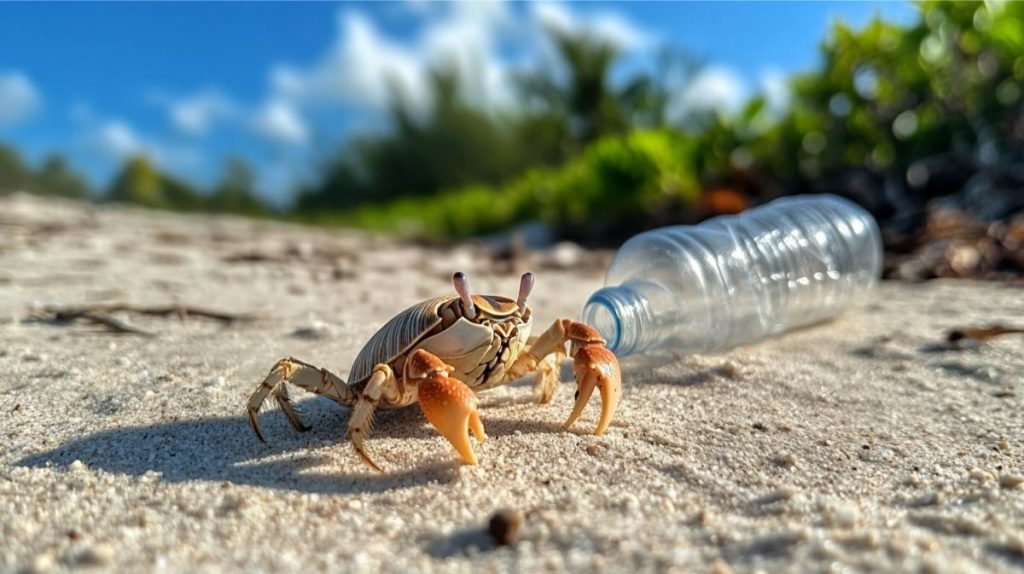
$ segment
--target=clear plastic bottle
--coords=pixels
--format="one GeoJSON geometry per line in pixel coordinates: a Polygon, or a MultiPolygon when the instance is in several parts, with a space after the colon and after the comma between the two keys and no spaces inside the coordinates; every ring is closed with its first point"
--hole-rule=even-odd
{"type": "Polygon", "coordinates": [[[595,327],[608,341],[608,346],[621,357],[632,355],[679,355],[717,351],[749,343],[786,330],[826,320],[865,298],[878,281],[882,263],[882,242],[877,224],[868,212],[846,199],[829,195],[785,197],[735,216],[721,216],[694,226],[674,226],[647,231],[628,240],[612,260],[604,287],[592,294],[583,311],[583,321],[595,327]]]}

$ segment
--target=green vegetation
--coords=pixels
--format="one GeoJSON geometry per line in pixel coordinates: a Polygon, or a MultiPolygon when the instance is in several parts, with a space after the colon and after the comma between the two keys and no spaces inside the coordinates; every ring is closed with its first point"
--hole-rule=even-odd
{"type": "Polygon", "coordinates": [[[151,208],[181,211],[201,211],[235,213],[253,216],[267,215],[269,211],[254,192],[254,179],[252,171],[245,162],[237,158],[228,158],[221,178],[210,190],[202,191],[185,181],[162,171],[146,156],[137,156],[128,159],[103,194],[96,194],[82,175],[73,170],[65,158],[57,155],[49,156],[35,169],[26,163],[14,148],[0,144],[0,194],[21,191],[37,194],[128,203],[151,208]]]}
{"type": "MultiPolygon", "coordinates": [[[[618,53],[612,45],[586,34],[573,35],[556,30],[549,32],[560,61],[518,77],[518,87],[523,107],[514,115],[482,109],[467,100],[462,80],[452,69],[437,70],[432,76],[431,108],[425,111],[415,109],[400,93],[394,95],[389,117],[390,132],[354,138],[327,164],[319,181],[300,191],[296,206],[298,213],[322,220],[324,211],[334,211],[364,204],[434,195],[461,186],[501,184],[534,168],[560,165],[603,136],[626,133],[638,126],[662,126],[669,95],[667,87],[653,76],[639,74],[621,87],[612,85],[611,75],[618,53]]],[[[666,56],[662,63],[672,68],[675,61],[666,56]]]]}
{"type": "Polygon", "coordinates": [[[507,184],[498,187],[470,186],[427,199],[407,198],[381,206],[364,207],[342,217],[340,222],[436,239],[467,236],[499,231],[516,222],[539,219],[570,236],[586,238],[632,229],[637,221],[656,221],[666,213],[695,204],[700,192],[691,162],[694,141],[684,135],[667,131],[637,131],[625,136],[601,139],[587,148],[582,155],[558,169],[535,169],[507,184]]]}
{"type": "Polygon", "coordinates": [[[78,198],[85,198],[88,194],[88,185],[84,178],[72,169],[65,159],[59,156],[49,156],[36,170],[27,165],[16,150],[8,146],[0,144],[0,194],[18,190],[36,193],[78,198]]]}
{"type": "MultiPolygon", "coordinates": [[[[904,227],[920,226],[926,201],[961,192],[978,178],[1003,179],[1024,159],[1024,99],[1024,3],[920,3],[920,21],[902,27],[876,19],[860,31],[838,23],[823,46],[820,69],[792,78],[790,103],[784,112],[769,110],[763,97],[756,97],[736,116],[710,115],[695,123],[700,127],[688,134],[675,127],[605,136],[559,169],[535,170],[500,186],[467,186],[427,198],[412,198],[358,209],[340,221],[435,238],[462,237],[491,232],[523,221],[540,220],[552,224],[561,236],[613,240],[649,227],[672,222],[690,222],[714,212],[698,202],[707,190],[727,188],[755,203],[789,193],[832,192],[850,196],[872,209],[884,222],[904,227]]],[[[1024,206],[1019,193],[1001,208],[988,206],[988,216],[1004,217],[1024,206]]]]}
{"type": "MultiPolygon", "coordinates": [[[[921,229],[926,202],[939,198],[974,202],[992,220],[1024,208],[1024,174],[1017,168],[1024,160],[1024,3],[953,3],[928,1],[919,4],[919,20],[906,26],[875,20],[859,31],[837,23],[822,46],[819,68],[790,79],[790,99],[785,109],[772,109],[763,97],[754,97],[739,113],[728,115],[674,109],[676,124],[669,117],[670,104],[682,84],[696,69],[691,61],[668,52],[655,69],[618,83],[612,80],[619,55],[613,47],[594,37],[549,31],[556,59],[517,78],[521,104],[515,112],[486,109],[473,103],[456,72],[442,68],[433,75],[431,106],[418,110],[399,94],[394,95],[387,132],[353,138],[319,169],[320,176],[298,192],[291,218],[318,223],[356,225],[438,240],[487,234],[529,221],[546,222],[558,235],[590,241],[613,241],[654,225],[684,223],[791,193],[830,192],[847,195],[867,206],[890,228],[921,229]],[[966,195],[979,191],[994,192],[979,204],[966,195]]],[[[229,160],[222,180],[205,193],[157,169],[146,158],[128,160],[103,198],[165,209],[267,213],[252,191],[252,174],[240,160],[229,160]]],[[[32,170],[11,149],[0,147],[0,187],[83,197],[87,190],[82,180],[57,157],[32,170]]]]}
{"type": "Polygon", "coordinates": [[[254,181],[251,169],[240,159],[232,158],[227,161],[220,181],[208,193],[202,193],[186,182],[161,171],[145,156],[137,156],[128,160],[112,181],[103,199],[110,201],[135,204],[147,207],[183,211],[229,212],[250,215],[262,215],[268,212],[253,191],[254,181]]]}

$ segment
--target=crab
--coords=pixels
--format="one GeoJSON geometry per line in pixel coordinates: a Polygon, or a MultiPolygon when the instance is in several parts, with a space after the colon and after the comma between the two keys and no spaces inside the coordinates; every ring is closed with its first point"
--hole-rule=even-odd
{"type": "Polygon", "coordinates": [[[487,438],[477,408],[476,393],[534,373],[534,387],[541,403],[549,402],[558,383],[558,366],[565,355],[568,341],[577,388],[574,407],[564,425],[567,430],[580,416],[596,388],[601,392],[601,415],[593,434],[603,434],[614,416],[621,394],[621,374],[618,362],[595,328],[567,319],[557,319],[542,335],[531,337],[532,311],[526,302],[535,284],[532,273],[522,275],[516,300],[500,296],[472,294],[467,276],[456,272],[452,278],[456,295],[426,300],[399,313],[376,332],[357,356],[349,372],[348,382],[327,370],[293,358],[280,359],[247,400],[248,419],[258,439],[265,442],[258,423],[258,413],[265,400],[272,396],[296,431],[308,431],[289,395],[289,384],[327,398],[352,410],[347,433],[358,457],[372,469],[383,472],[367,453],[366,444],[375,410],[406,407],[418,402],[429,423],[451,444],[466,464],[478,464],[469,436],[470,430],[480,444],[487,438]]]}

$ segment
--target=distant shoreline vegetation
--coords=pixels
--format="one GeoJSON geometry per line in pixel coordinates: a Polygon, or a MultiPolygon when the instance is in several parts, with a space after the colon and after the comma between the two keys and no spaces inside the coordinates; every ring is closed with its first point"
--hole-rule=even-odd
{"type": "Polygon", "coordinates": [[[1013,169],[1024,160],[1024,3],[951,3],[919,2],[919,19],[905,26],[876,19],[858,31],[835,23],[821,49],[821,62],[816,69],[790,78],[787,109],[771,109],[760,95],[735,114],[672,109],[680,84],[668,84],[663,78],[692,78],[700,67],[692,59],[667,50],[656,69],[614,84],[610,77],[619,55],[611,45],[589,36],[550,30],[559,64],[522,74],[517,83],[524,106],[516,114],[480,110],[460,95],[461,78],[449,68],[434,71],[432,108],[417,112],[396,93],[386,133],[354,137],[316,171],[317,179],[294,192],[294,204],[282,212],[265,206],[254,192],[252,171],[239,159],[228,160],[221,181],[205,191],[160,170],[145,157],[129,158],[105,191],[91,193],[84,179],[57,155],[35,168],[26,165],[13,148],[0,146],[0,189],[124,202],[162,209],[237,213],[384,230],[407,237],[442,241],[493,233],[530,221],[544,222],[560,237],[607,244],[654,225],[695,222],[706,216],[734,211],[784,194],[830,192],[848,196],[869,208],[887,228],[906,233],[924,229],[927,205],[941,199],[970,209],[972,193],[993,193],[980,218],[1003,220],[1024,207],[1024,200],[1003,199],[999,189],[1024,186],[1024,176],[1013,169]]]}

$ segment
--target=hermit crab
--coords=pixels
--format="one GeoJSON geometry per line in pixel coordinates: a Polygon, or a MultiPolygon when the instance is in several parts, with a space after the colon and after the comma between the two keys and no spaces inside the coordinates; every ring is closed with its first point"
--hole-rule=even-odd
{"type": "Polygon", "coordinates": [[[596,388],[600,390],[602,411],[594,434],[603,434],[615,413],[621,393],[621,376],[618,361],[595,329],[568,319],[558,319],[541,335],[531,337],[532,313],[526,302],[535,282],[532,273],[522,275],[517,300],[499,296],[472,294],[467,276],[459,272],[452,277],[456,295],[426,300],[399,313],[374,334],[356,358],[350,370],[348,383],[325,369],[289,357],[278,361],[246,402],[249,420],[259,440],[264,440],[258,425],[258,411],[267,397],[273,396],[296,431],[307,431],[288,395],[288,383],[332,400],[352,410],[348,425],[349,437],[360,459],[376,471],[382,470],[368,455],[365,444],[375,410],[403,407],[418,402],[428,421],[448,440],[467,464],[478,463],[469,439],[470,430],[479,443],[487,437],[477,410],[476,393],[535,372],[534,385],[542,403],[549,401],[558,382],[558,364],[565,357],[567,341],[577,384],[575,405],[565,425],[566,429],[576,421],[596,388]],[[554,354],[555,362],[545,360],[554,354]]]}

